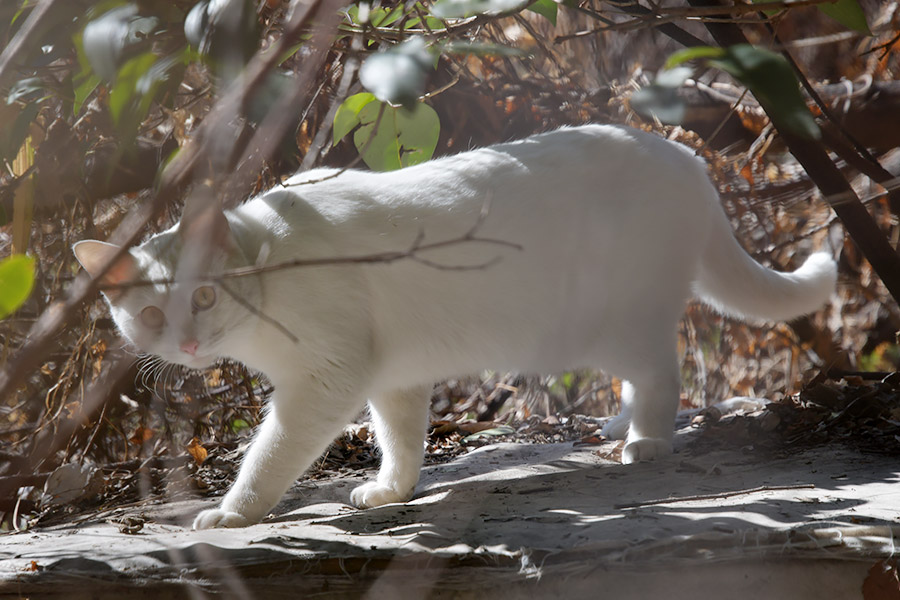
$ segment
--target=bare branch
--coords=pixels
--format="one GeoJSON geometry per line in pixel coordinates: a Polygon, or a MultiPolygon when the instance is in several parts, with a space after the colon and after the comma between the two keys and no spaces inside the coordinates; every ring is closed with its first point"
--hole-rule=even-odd
{"type": "MultiPolygon", "coordinates": [[[[160,184],[151,201],[139,204],[110,238],[122,248],[101,271],[100,277],[137,242],[147,224],[190,182],[198,166],[207,159],[216,144],[222,140],[213,133],[226,127],[245,104],[250,92],[261,84],[268,73],[278,65],[284,50],[297,41],[316,15],[321,17],[320,33],[312,41],[318,45],[307,59],[294,90],[286,95],[269,114],[248,146],[256,149],[252,154],[254,160],[247,160],[242,166],[243,177],[247,178],[250,172],[256,173],[264,160],[275,152],[278,140],[270,132],[284,129],[298,106],[306,106],[300,99],[309,93],[314,73],[327,54],[331,43],[324,43],[325,30],[331,25],[336,28],[339,3],[334,0],[312,0],[295,4],[295,10],[280,39],[269,48],[258,52],[200,125],[194,137],[167,167],[160,178],[160,184]]],[[[81,278],[73,286],[64,300],[51,303],[29,332],[27,341],[0,371],[0,399],[11,393],[39,362],[58,333],[77,312],[85,301],[96,293],[98,286],[97,279],[81,278]]],[[[26,44],[17,41],[5,49],[0,58],[0,77],[5,76],[26,44]]],[[[39,19],[39,15],[62,2],[55,0],[42,3],[28,21],[39,19]]],[[[32,30],[23,25],[20,35],[32,30]]]]}
{"type": "Polygon", "coordinates": [[[262,312],[228,287],[220,278],[215,281],[229,296],[254,315],[277,329],[294,343],[298,343],[300,339],[283,325],[275,319],[262,312]]]}
{"type": "MultiPolygon", "coordinates": [[[[768,11],[831,3],[834,0],[783,0],[748,4],[738,4],[731,6],[699,7],[657,7],[636,18],[614,24],[604,19],[605,24],[590,30],[584,30],[555,38],[554,42],[559,43],[573,39],[611,31],[624,32],[658,27],[682,20],[698,20],[704,22],[723,22],[734,23],[743,16],[768,11]]],[[[754,19],[753,22],[760,22],[764,19],[754,19]]]]}
{"type": "Polygon", "coordinates": [[[387,251],[362,255],[308,259],[297,259],[266,265],[257,265],[231,269],[217,276],[199,276],[187,279],[166,278],[138,280],[117,284],[99,286],[103,290],[114,290],[153,285],[169,285],[191,281],[207,281],[212,280],[218,282],[233,278],[257,275],[293,268],[319,266],[333,266],[359,264],[388,264],[402,260],[409,259],[442,270],[482,270],[497,263],[501,257],[495,257],[483,263],[472,265],[443,265],[421,257],[421,253],[462,244],[477,243],[503,246],[521,251],[523,246],[512,242],[477,236],[477,232],[486,218],[490,199],[484,205],[478,219],[472,228],[461,236],[439,242],[423,243],[425,236],[424,231],[419,231],[410,247],[404,251],[387,251]]]}
{"type": "Polygon", "coordinates": [[[765,485],[742,490],[726,491],[716,493],[666,498],[639,502],[625,503],[613,505],[615,509],[626,509],[682,502],[687,502],[709,500],[739,496],[772,491],[785,491],[807,489],[815,489],[815,484],[796,484],[794,485],[773,486],[765,485]]]}

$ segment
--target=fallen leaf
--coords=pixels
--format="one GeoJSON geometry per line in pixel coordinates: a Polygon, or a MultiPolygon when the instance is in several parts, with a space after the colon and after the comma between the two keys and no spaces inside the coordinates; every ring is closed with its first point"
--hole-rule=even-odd
{"type": "Polygon", "coordinates": [[[432,428],[431,435],[440,437],[453,433],[459,430],[459,425],[452,421],[441,420],[432,422],[432,428]]]}
{"type": "Polygon", "coordinates": [[[142,426],[138,426],[135,431],[129,439],[130,442],[135,445],[141,445],[151,439],[155,433],[152,428],[146,428],[142,426]]]}
{"type": "Polygon", "coordinates": [[[509,435],[515,433],[515,431],[512,427],[504,425],[500,426],[481,430],[462,439],[459,443],[464,444],[485,438],[490,437],[509,435]]]}
{"type": "Polygon", "coordinates": [[[487,421],[489,422],[479,422],[461,423],[457,425],[459,430],[468,434],[475,434],[487,430],[496,428],[498,426],[493,422],[487,421]]]}
{"type": "Polygon", "coordinates": [[[591,445],[598,445],[603,444],[606,440],[602,436],[594,435],[590,435],[584,437],[577,441],[573,444],[574,446],[591,445]]]}
{"type": "Polygon", "coordinates": [[[870,568],[867,576],[862,585],[863,600],[896,600],[900,599],[900,581],[896,565],[891,562],[885,561],[879,561],[870,568]]]}
{"type": "Polygon", "coordinates": [[[194,436],[187,445],[187,452],[191,455],[198,466],[203,464],[208,455],[207,451],[200,443],[198,438],[194,436]]]}

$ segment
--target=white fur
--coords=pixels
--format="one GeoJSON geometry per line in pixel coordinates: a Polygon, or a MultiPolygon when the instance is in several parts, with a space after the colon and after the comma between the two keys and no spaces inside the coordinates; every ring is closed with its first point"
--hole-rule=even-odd
{"type": "MultiPolygon", "coordinates": [[[[239,526],[259,521],[351,418],[369,401],[383,460],[377,480],[353,490],[352,501],[362,507],[407,500],[413,492],[421,463],[431,384],[442,379],[489,369],[544,373],[579,367],[602,368],[629,381],[623,416],[607,431],[628,437],[622,462],[652,459],[671,452],[672,427],[680,391],[675,328],[693,288],[706,300],[727,313],[755,319],[785,319],[814,310],[826,302],[835,284],[836,267],[829,255],[815,254],[793,274],[778,274],[758,265],[736,244],[703,165],[686,148],[626,127],[596,125],[565,129],[446,158],[391,173],[347,172],[319,182],[328,171],[306,173],[236,209],[227,219],[240,256],[228,260],[252,265],[260,255],[268,265],[291,260],[363,255],[408,249],[422,232],[425,244],[461,237],[489,210],[476,236],[518,244],[522,250],[474,240],[421,254],[421,258],[450,267],[477,266],[499,258],[491,267],[446,271],[408,258],[388,264],[357,264],[293,268],[253,277],[227,280],[227,284],[300,340],[295,344],[286,334],[221,293],[205,324],[187,323],[199,341],[198,358],[178,354],[179,331],[159,334],[158,341],[139,344],[143,349],[192,366],[218,356],[229,356],[267,374],[275,387],[270,409],[235,483],[218,508],[201,512],[194,527],[239,526]]],[[[144,288],[113,302],[113,315],[129,338],[140,339],[129,319],[148,303],[172,304],[178,285],[169,290],[144,288]]],[[[175,229],[153,238],[133,253],[146,268],[156,268],[153,248],[167,245],[175,229]]]]}

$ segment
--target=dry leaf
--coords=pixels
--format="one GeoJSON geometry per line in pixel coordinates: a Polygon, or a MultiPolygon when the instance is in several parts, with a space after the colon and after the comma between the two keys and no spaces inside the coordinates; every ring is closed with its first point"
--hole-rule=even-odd
{"type": "Polygon", "coordinates": [[[497,424],[491,421],[482,421],[478,422],[462,423],[458,424],[458,429],[467,434],[475,434],[487,430],[496,428],[497,424]]]}
{"type": "Polygon", "coordinates": [[[101,339],[97,342],[91,346],[91,354],[94,356],[102,356],[105,352],[107,348],[107,344],[106,341],[101,339]]]}
{"type": "Polygon", "coordinates": [[[452,421],[442,420],[437,421],[433,421],[431,435],[436,436],[444,436],[459,430],[458,424],[452,421]]]}
{"type": "Polygon", "coordinates": [[[866,578],[863,583],[862,588],[863,596],[864,600],[900,600],[900,581],[896,565],[886,561],[880,561],[871,567],[866,578]]]}
{"type": "Polygon", "coordinates": [[[206,377],[206,386],[209,388],[214,389],[219,387],[223,384],[224,380],[222,369],[216,368],[207,372],[206,377]]]}
{"type": "Polygon", "coordinates": [[[191,455],[198,466],[203,464],[208,455],[207,451],[200,443],[199,438],[195,437],[190,440],[187,446],[187,452],[191,455]]]}
{"type": "Polygon", "coordinates": [[[142,426],[138,426],[135,431],[129,439],[130,442],[135,445],[141,445],[148,441],[152,438],[155,433],[152,428],[146,428],[142,426]]]}

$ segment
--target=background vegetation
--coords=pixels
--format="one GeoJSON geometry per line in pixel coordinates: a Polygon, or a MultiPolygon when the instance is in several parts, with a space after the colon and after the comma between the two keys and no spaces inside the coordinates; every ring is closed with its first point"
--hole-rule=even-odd
{"type": "MultiPolygon", "coordinates": [[[[781,268],[796,267],[795,257],[821,245],[839,256],[843,279],[831,307],[814,317],[763,329],[732,322],[692,304],[681,326],[685,407],[701,406],[735,394],[774,398],[792,394],[818,370],[895,371],[900,292],[896,184],[900,135],[896,4],[862,0],[745,3],[572,0],[442,0],[345,4],[336,0],[283,1],[25,0],[0,6],[0,124],[0,359],[0,509],[6,527],[21,527],[76,508],[47,502],[38,490],[59,465],[76,464],[86,479],[82,500],[112,505],[144,495],[218,490],[232,473],[234,450],[255,424],[269,387],[263,378],[231,363],[201,374],[170,368],[143,368],[118,337],[92,282],[78,273],[70,244],[87,237],[130,243],[172,224],[190,191],[207,186],[230,207],[295,171],[321,165],[386,170],[568,124],[611,121],[642,127],[694,147],[706,159],[740,239],[759,261],[781,268]]],[[[568,419],[574,413],[602,416],[616,410],[618,382],[588,371],[539,378],[526,374],[486,374],[480,379],[446,382],[436,389],[431,456],[452,453],[459,439],[477,433],[580,437],[593,427],[568,419]]],[[[370,462],[368,429],[355,427],[332,449],[322,466],[370,462]]]]}

